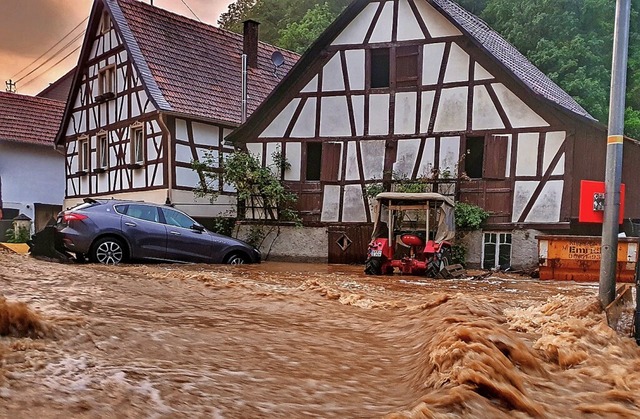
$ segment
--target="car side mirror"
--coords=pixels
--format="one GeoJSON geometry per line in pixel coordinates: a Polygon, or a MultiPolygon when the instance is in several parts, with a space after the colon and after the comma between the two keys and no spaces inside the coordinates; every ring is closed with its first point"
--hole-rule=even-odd
{"type": "Polygon", "coordinates": [[[205,231],[205,227],[201,225],[196,223],[191,226],[191,229],[201,233],[205,231]]]}

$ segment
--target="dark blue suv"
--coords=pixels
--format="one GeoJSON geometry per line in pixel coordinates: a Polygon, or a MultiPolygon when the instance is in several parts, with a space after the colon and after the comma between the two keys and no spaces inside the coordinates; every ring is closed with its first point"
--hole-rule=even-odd
{"type": "Polygon", "coordinates": [[[79,258],[88,257],[91,261],[107,264],[116,264],[128,260],[150,260],[207,263],[223,263],[234,264],[259,263],[261,259],[260,252],[245,242],[209,231],[186,214],[172,207],[134,201],[86,199],[84,203],[59,214],[57,222],[57,230],[62,236],[64,247],[79,258]]]}

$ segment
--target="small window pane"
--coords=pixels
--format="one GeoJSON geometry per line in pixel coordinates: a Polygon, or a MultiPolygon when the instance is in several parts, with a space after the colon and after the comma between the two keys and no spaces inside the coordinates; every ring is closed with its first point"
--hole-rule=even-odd
{"type": "Polygon", "coordinates": [[[126,211],[126,214],[134,218],[149,221],[158,222],[159,218],[157,208],[152,206],[144,205],[131,204],[126,211]]]}

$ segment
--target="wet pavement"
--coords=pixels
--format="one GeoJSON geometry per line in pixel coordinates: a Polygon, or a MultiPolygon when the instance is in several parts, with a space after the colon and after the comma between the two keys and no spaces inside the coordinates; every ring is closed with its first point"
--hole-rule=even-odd
{"type": "Polygon", "coordinates": [[[632,339],[620,336],[608,328],[597,302],[597,285],[541,281],[504,275],[478,280],[436,280],[407,276],[370,277],[362,275],[362,267],[274,263],[246,266],[200,265],[127,265],[112,267],[90,264],[58,264],[0,252],[0,292],[8,301],[21,301],[40,314],[52,335],[43,339],[0,337],[0,417],[24,418],[111,417],[208,417],[212,418],[371,417],[640,417],[640,350],[632,339]]]}

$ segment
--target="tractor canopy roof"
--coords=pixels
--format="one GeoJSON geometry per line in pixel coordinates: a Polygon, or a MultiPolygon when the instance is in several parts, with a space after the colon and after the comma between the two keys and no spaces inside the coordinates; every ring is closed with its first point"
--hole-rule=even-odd
{"type": "Polygon", "coordinates": [[[393,201],[397,202],[402,201],[409,201],[414,203],[441,202],[446,206],[454,207],[455,205],[451,199],[439,193],[412,193],[390,192],[384,192],[376,195],[376,200],[382,203],[382,201],[393,201]]]}

